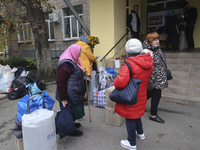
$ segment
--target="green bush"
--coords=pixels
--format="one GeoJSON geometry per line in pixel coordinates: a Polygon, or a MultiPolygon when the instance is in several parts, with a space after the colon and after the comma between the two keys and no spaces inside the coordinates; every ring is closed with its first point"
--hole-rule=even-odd
{"type": "Polygon", "coordinates": [[[30,58],[26,57],[22,58],[12,58],[4,59],[0,59],[0,64],[5,65],[9,65],[14,67],[19,66],[21,66],[32,69],[36,69],[37,67],[36,61],[30,58]]]}

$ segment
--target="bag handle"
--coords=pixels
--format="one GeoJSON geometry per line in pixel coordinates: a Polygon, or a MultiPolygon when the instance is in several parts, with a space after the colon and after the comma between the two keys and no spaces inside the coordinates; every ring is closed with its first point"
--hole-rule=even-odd
{"type": "Polygon", "coordinates": [[[130,76],[130,80],[132,77],[132,71],[129,63],[127,62],[123,62],[126,63],[127,67],[128,65],[130,76]]]}
{"type": "Polygon", "coordinates": [[[43,108],[45,108],[45,103],[44,96],[40,94],[37,94],[32,96],[28,99],[27,106],[27,111],[29,115],[30,111],[29,106],[29,102],[31,99],[35,100],[33,98],[37,96],[41,96],[43,100],[43,108]]]}

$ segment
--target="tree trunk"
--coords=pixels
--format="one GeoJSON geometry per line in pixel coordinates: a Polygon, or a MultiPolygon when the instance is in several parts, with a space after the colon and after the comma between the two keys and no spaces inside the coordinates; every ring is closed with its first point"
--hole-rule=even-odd
{"type": "Polygon", "coordinates": [[[41,2],[42,1],[36,0],[26,0],[25,5],[27,12],[28,17],[33,33],[35,42],[35,46],[37,63],[37,72],[40,77],[40,75],[45,76],[49,76],[53,74],[52,66],[51,63],[51,59],[49,50],[49,46],[47,34],[47,29],[46,24],[44,18],[44,13],[42,9],[41,2]]]}

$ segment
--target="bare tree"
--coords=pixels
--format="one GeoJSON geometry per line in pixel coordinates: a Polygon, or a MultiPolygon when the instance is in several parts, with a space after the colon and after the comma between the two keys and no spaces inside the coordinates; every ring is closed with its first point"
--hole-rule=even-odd
{"type": "MultiPolygon", "coordinates": [[[[28,20],[30,23],[31,28],[33,33],[35,43],[35,47],[37,63],[37,73],[38,75],[47,76],[53,75],[53,72],[51,64],[51,59],[49,50],[49,46],[47,34],[47,29],[44,17],[43,7],[46,6],[47,9],[51,9],[53,7],[49,4],[48,4],[47,0],[1,0],[1,5],[5,6],[9,3],[9,6],[5,8],[8,13],[9,14],[13,14],[14,10],[9,8],[19,8],[19,11],[21,6],[25,6],[28,20]],[[17,4],[21,3],[20,4],[20,5],[17,4]]],[[[6,27],[10,24],[13,24],[14,26],[18,23],[22,23],[22,16],[18,16],[20,15],[20,13],[15,13],[17,12],[16,10],[14,15],[9,15],[11,16],[10,18],[12,19],[6,19],[5,27],[6,27]],[[17,20],[15,23],[11,23],[16,19],[17,20]]],[[[8,39],[6,40],[10,40],[12,39],[8,39]]]]}
{"type": "Polygon", "coordinates": [[[38,75],[40,75],[49,76],[53,74],[53,72],[51,64],[51,59],[50,55],[49,48],[47,33],[47,29],[44,17],[44,13],[42,7],[42,1],[44,2],[44,0],[22,0],[20,2],[25,5],[27,13],[28,19],[30,23],[33,33],[35,42],[35,46],[37,62],[37,67],[38,75]]]}

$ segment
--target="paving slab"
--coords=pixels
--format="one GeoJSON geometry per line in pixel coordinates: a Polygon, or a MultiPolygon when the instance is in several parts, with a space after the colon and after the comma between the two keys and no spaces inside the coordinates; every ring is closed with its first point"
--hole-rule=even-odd
{"type": "MultiPolygon", "coordinates": [[[[149,120],[150,110],[150,101],[147,102],[146,112],[142,118],[143,125],[144,131],[146,138],[145,140],[141,140],[137,138],[137,149],[140,150],[200,150],[200,144],[199,140],[200,134],[200,107],[198,106],[179,104],[176,103],[163,101],[161,100],[158,113],[160,117],[166,121],[166,123],[162,124],[154,122],[149,120]]],[[[60,140],[57,134],[57,149],[61,150],[121,150],[125,149],[120,146],[120,140],[123,140],[127,138],[127,133],[125,123],[124,121],[120,127],[106,125],[105,120],[105,108],[95,107],[91,105],[91,110],[92,122],[89,121],[89,115],[88,106],[85,106],[85,115],[82,119],[78,120],[82,125],[80,129],[85,134],[81,137],[74,137],[68,136],[60,140]]],[[[5,99],[0,100],[0,123],[1,121],[0,130],[0,150],[15,150],[15,145],[12,130],[15,124],[14,119],[17,113],[17,104],[18,100],[10,100],[7,98],[3,98],[5,99]]],[[[56,84],[48,84],[46,90],[48,94],[55,98],[55,94],[56,84]]],[[[56,112],[59,108],[57,100],[54,105],[53,110],[56,112]]]]}

